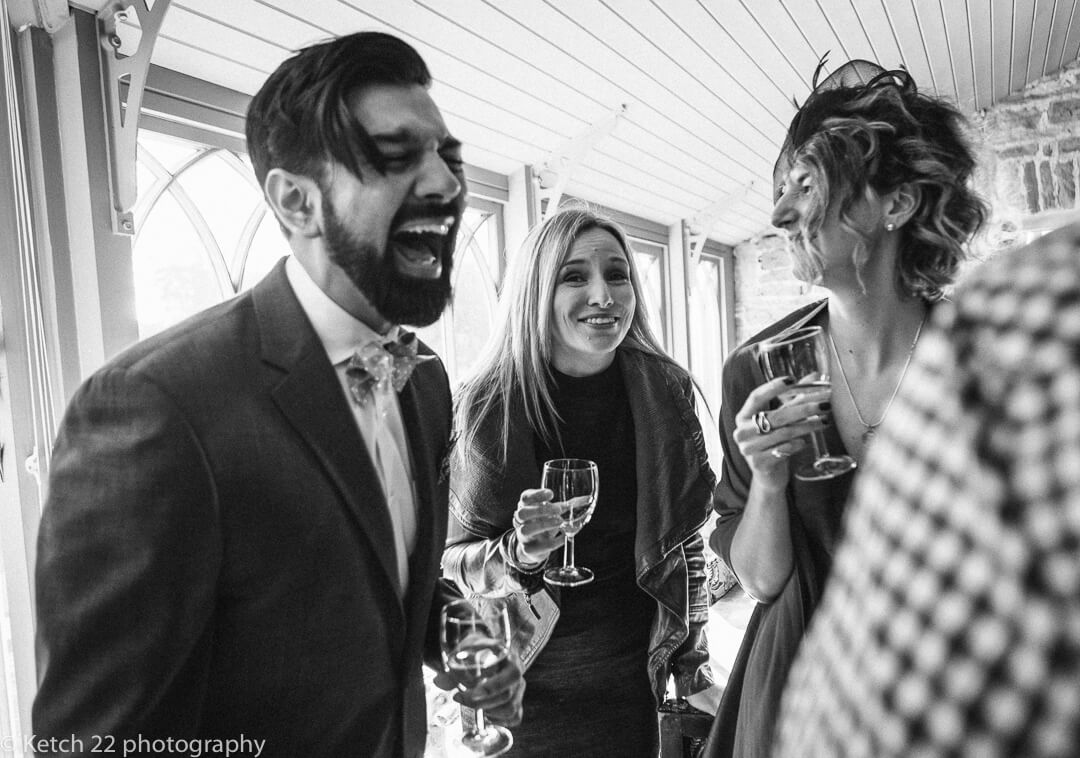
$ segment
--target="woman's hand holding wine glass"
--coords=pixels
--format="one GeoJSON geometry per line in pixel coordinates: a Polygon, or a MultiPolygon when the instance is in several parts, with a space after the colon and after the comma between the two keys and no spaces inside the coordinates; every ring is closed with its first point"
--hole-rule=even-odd
{"type": "Polygon", "coordinates": [[[809,446],[809,435],[824,428],[828,422],[829,389],[823,388],[804,394],[801,403],[775,407],[794,383],[790,377],[779,377],[760,385],[751,392],[736,418],[736,426],[733,436],[756,479],[763,484],[773,483],[777,488],[785,488],[789,479],[790,457],[809,446]],[[761,434],[754,417],[759,413],[764,413],[770,429],[769,434],[761,434]]]}
{"type": "MultiPolygon", "coordinates": [[[[830,453],[822,430],[831,420],[829,365],[824,332],[820,326],[808,326],[790,330],[762,342],[758,347],[760,364],[767,379],[773,381],[767,394],[769,399],[778,398],[781,404],[779,409],[769,410],[760,407],[749,416],[754,429],[761,437],[760,443],[768,442],[769,454],[781,458],[791,454],[789,438],[779,436],[787,428],[803,426],[807,429],[814,456],[809,460],[799,462],[794,473],[796,478],[808,481],[825,480],[846,474],[856,468],[856,462],[848,455],[830,453]],[[776,380],[780,380],[784,386],[775,387],[776,380]]],[[[747,402],[742,410],[747,413],[747,402]]]]}
{"type": "Polygon", "coordinates": [[[539,565],[546,561],[550,554],[563,546],[565,538],[561,528],[563,520],[561,506],[552,502],[555,493],[548,489],[542,488],[522,491],[513,519],[513,525],[515,532],[515,558],[519,563],[527,565],[539,565]]]}
{"type": "Polygon", "coordinates": [[[577,586],[594,580],[590,569],[574,565],[574,537],[591,519],[598,495],[598,472],[595,462],[582,459],[557,459],[545,462],[542,477],[543,488],[523,491],[513,518],[515,561],[526,566],[541,565],[553,551],[562,546],[564,553],[563,566],[548,568],[544,573],[545,582],[561,586],[577,586]]]}
{"type": "Polygon", "coordinates": [[[565,536],[563,566],[546,569],[543,580],[553,585],[565,587],[577,586],[591,582],[594,578],[593,572],[587,568],[575,565],[574,546],[574,536],[590,521],[598,496],[598,468],[592,460],[565,458],[545,462],[543,472],[543,486],[552,492],[562,520],[560,528],[565,536]]]}

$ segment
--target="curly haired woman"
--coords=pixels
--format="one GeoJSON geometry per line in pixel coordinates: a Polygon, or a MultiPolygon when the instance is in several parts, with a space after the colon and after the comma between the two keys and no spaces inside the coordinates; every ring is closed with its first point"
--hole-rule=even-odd
{"type": "Polygon", "coordinates": [[[724,365],[721,432],[725,463],[713,503],[719,517],[710,543],[757,602],[706,747],[708,756],[768,756],[784,680],[822,591],[839,534],[843,509],[855,472],[820,481],[802,481],[791,475],[803,456],[809,455],[807,434],[823,429],[830,452],[845,452],[858,462],[887,414],[904,377],[931,304],[943,297],[965,256],[965,246],[984,221],[986,206],[969,186],[976,159],[965,138],[963,118],[951,105],[920,93],[905,71],[887,71],[863,60],[846,63],[814,91],[793,120],[774,172],[775,200],[772,223],[788,233],[796,277],[829,290],[830,297],[790,313],[740,346],[724,365]],[[801,402],[780,407],[777,399],[797,376],[766,380],[758,363],[759,343],[805,326],[819,326],[826,332],[832,385],[804,395],[801,402]]]}

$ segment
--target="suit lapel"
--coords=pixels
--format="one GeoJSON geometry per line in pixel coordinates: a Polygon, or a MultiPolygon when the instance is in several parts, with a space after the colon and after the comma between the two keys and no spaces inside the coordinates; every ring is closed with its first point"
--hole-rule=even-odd
{"type": "Polygon", "coordinates": [[[434,507],[435,478],[439,452],[431,450],[420,411],[420,377],[415,375],[399,394],[399,399],[410,456],[416,501],[417,529],[417,547],[411,560],[410,573],[411,577],[429,567],[431,550],[424,549],[430,543],[435,516],[434,507]]]}
{"type": "Polygon", "coordinates": [[[419,649],[423,639],[431,604],[433,581],[440,571],[440,559],[446,538],[447,520],[447,482],[442,479],[441,465],[448,446],[450,426],[449,409],[449,388],[440,362],[432,361],[420,365],[398,395],[411,458],[411,467],[415,484],[417,520],[417,542],[410,561],[410,587],[407,599],[407,623],[406,650],[419,649]]]}
{"type": "Polygon", "coordinates": [[[342,502],[358,524],[359,530],[377,557],[381,568],[396,597],[400,598],[392,526],[379,479],[362,440],[336,374],[286,279],[283,263],[279,264],[271,274],[255,288],[253,295],[260,331],[261,350],[264,360],[282,369],[286,374],[272,392],[275,403],[313,453],[341,494],[342,502]]]}

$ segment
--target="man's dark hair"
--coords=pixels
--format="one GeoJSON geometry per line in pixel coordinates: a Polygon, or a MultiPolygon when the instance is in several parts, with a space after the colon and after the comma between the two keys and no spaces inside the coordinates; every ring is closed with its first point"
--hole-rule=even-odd
{"type": "Polygon", "coordinates": [[[304,48],[282,63],[270,76],[250,102],[246,122],[247,146],[258,183],[262,186],[270,169],[276,167],[321,181],[325,162],[331,159],[336,160],[357,176],[361,176],[359,156],[378,171],[383,171],[382,160],[370,137],[349,108],[349,97],[358,90],[373,85],[429,86],[431,78],[425,62],[410,45],[394,36],[379,32],[359,32],[304,48]]]}

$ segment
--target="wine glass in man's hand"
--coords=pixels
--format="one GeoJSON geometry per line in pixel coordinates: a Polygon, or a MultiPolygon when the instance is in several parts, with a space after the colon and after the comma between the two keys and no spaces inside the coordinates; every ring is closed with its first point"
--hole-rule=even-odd
{"type": "MultiPolygon", "coordinates": [[[[498,598],[475,598],[471,600],[461,599],[448,602],[441,613],[440,643],[443,661],[448,673],[462,691],[472,689],[494,675],[506,664],[510,649],[511,633],[505,600],[498,598]]],[[[475,728],[466,730],[462,737],[462,743],[475,754],[485,756],[498,756],[510,749],[513,743],[512,733],[504,727],[486,723],[481,709],[475,709],[475,728]]]]}

